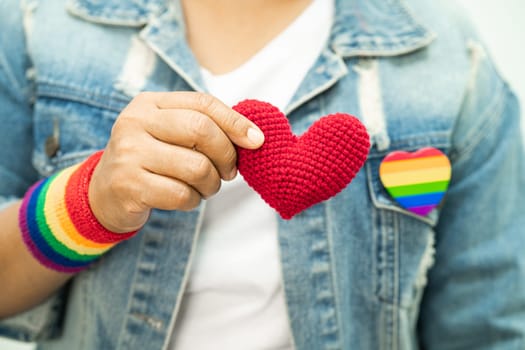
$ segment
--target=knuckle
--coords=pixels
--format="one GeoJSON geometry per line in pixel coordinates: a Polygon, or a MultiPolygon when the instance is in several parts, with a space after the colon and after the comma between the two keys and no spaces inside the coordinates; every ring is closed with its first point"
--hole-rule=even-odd
{"type": "Polygon", "coordinates": [[[213,170],[213,167],[210,161],[204,156],[197,156],[193,161],[192,172],[194,179],[195,183],[201,183],[206,181],[209,177],[213,170]]]}
{"type": "Polygon", "coordinates": [[[188,186],[182,185],[177,185],[173,190],[174,193],[173,196],[176,207],[181,210],[192,210],[195,206],[195,202],[200,202],[193,197],[196,197],[193,192],[188,186]]]}
{"type": "Polygon", "coordinates": [[[191,135],[195,138],[200,139],[209,137],[212,129],[211,125],[211,121],[206,117],[195,112],[191,117],[189,126],[191,135]]]}
{"type": "Polygon", "coordinates": [[[135,153],[140,150],[137,144],[133,139],[129,137],[124,133],[119,133],[113,137],[112,143],[112,147],[113,151],[117,156],[121,156],[125,157],[135,153]]]}
{"type": "Polygon", "coordinates": [[[178,208],[182,208],[185,204],[185,202],[189,200],[190,196],[189,190],[186,186],[180,185],[176,185],[172,190],[172,196],[174,204],[174,206],[178,208]]]}
{"type": "Polygon", "coordinates": [[[199,108],[205,111],[208,111],[213,110],[215,105],[216,101],[211,95],[203,93],[198,93],[197,96],[197,104],[199,108]]]}
{"type": "Polygon", "coordinates": [[[227,164],[231,167],[232,167],[236,164],[237,160],[237,154],[234,147],[230,145],[229,147],[226,147],[224,154],[224,158],[227,164]]]}
{"type": "Polygon", "coordinates": [[[248,127],[248,123],[241,117],[233,117],[229,119],[230,128],[233,130],[239,131],[243,131],[247,129],[248,127]]]}
{"type": "Polygon", "coordinates": [[[115,156],[129,156],[133,154],[142,154],[144,144],[147,140],[147,136],[135,120],[125,117],[121,118],[119,117],[115,122],[111,129],[110,136],[106,148],[111,148],[115,156]]]}
{"type": "Polygon", "coordinates": [[[111,136],[123,134],[127,134],[130,130],[140,128],[140,116],[135,116],[131,110],[126,109],[121,113],[112,126],[111,131],[111,136]]]}

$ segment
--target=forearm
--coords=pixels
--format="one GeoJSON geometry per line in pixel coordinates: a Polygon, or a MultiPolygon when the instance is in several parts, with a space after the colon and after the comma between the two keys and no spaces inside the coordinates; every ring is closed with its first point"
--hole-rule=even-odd
{"type": "Polygon", "coordinates": [[[0,290],[0,319],[22,312],[42,302],[67,282],[73,275],[54,271],[43,266],[34,258],[27,248],[22,238],[18,223],[18,211],[22,202],[18,202],[0,211],[0,251],[0,279],[2,286],[0,290]]]}
{"type": "Polygon", "coordinates": [[[0,292],[0,318],[20,312],[41,302],[66,282],[73,274],[86,268],[118,243],[133,236],[145,223],[152,208],[167,210],[191,210],[199,204],[202,196],[208,197],[219,191],[221,179],[232,179],[236,173],[236,153],[231,138],[241,147],[253,149],[259,147],[265,138],[255,124],[209,95],[185,92],[175,93],[148,93],[136,98],[126,109],[116,122],[105,152],[96,152],[84,162],[62,170],[34,184],[25,194],[23,204],[17,203],[0,212],[0,280],[3,286],[0,292]],[[216,135],[196,138],[188,131],[197,128],[192,125],[204,125],[198,135],[216,135]],[[137,121],[135,115],[144,116],[142,109],[151,108],[150,114],[157,117],[145,118],[137,121]],[[176,109],[158,109],[154,102],[178,107],[176,109]],[[192,118],[180,113],[189,108],[196,108],[192,118]],[[188,124],[165,134],[180,122],[188,124]],[[166,166],[165,159],[172,159],[172,164],[183,166],[166,166]],[[153,120],[158,121],[158,125],[148,125],[153,120]],[[20,207],[23,220],[18,221],[20,207]],[[129,145],[137,147],[137,153],[129,145]]]}

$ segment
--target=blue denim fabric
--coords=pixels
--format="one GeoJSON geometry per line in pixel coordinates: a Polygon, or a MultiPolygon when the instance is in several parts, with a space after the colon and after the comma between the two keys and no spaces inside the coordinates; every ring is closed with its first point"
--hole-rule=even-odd
{"type": "MultiPolygon", "coordinates": [[[[285,292],[294,343],[297,349],[525,349],[525,159],[519,124],[519,108],[515,97],[495,70],[474,33],[458,11],[448,1],[392,0],[336,0],[336,16],[329,43],[305,78],[286,110],[295,133],[302,133],[321,115],[345,111],[364,119],[371,132],[373,143],[369,158],[352,183],[336,197],[309,209],[289,221],[279,221],[279,236],[285,292]],[[379,179],[378,168],[385,155],[394,150],[412,151],[429,146],[439,148],[450,157],[453,166],[451,183],[442,206],[426,217],[416,216],[400,207],[386,192],[379,179]],[[372,122],[363,117],[368,94],[377,94],[384,119],[372,122]],[[377,77],[378,84],[367,86],[363,76],[377,77]]],[[[182,18],[177,3],[158,0],[61,0],[1,1],[0,10],[0,207],[20,197],[34,180],[81,161],[106,144],[112,125],[120,112],[138,91],[204,90],[198,66],[185,41],[182,18]],[[129,50],[138,35],[153,54],[154,67],[138,90],[123,83],[121,75],[129,50]],[[54,123],[58,123],[60,148],[56,154],[45,154],[45,141],[53,133],[54,123]]],[[[0,324],[0,334],[24,340],[39,340],[39,349],[165,349],[171,335],[200,226],[203,205],[190,213],[156,210],[138,236],[117,246],[43,305],[0,324]]]]}

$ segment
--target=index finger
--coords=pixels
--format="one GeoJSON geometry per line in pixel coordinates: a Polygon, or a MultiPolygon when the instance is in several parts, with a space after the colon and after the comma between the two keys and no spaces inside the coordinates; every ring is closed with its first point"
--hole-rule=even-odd
{"type": "Polygon", "coordinates": [[[235,111],[216,98],[208,94],[202,93],[184,91],[186,92],[165,92],[155,93],[154,102],[159,109],[192,109],[200,112],[212,119],[234,144],[244,148],[253,149],[259,148],[264,143],[264,135],[260,129],[251,121],[241,114],[235,111]]]}

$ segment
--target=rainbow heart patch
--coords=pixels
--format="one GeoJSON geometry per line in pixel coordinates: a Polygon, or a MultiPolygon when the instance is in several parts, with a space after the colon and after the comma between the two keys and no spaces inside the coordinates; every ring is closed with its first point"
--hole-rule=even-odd
{"type": "Polygon", "coordinates": [[[421,216],[425,216],[438,206],[447,190],[451,176],[451,165],[447,156],[436,148],[429,147],[424,148],[412,153],[401,151],[395,151],[387,155],[383,160],[380,166],[379,171],[380,178],[384,186],[390,195],[404,208],[413,213],[421,216]]]}

